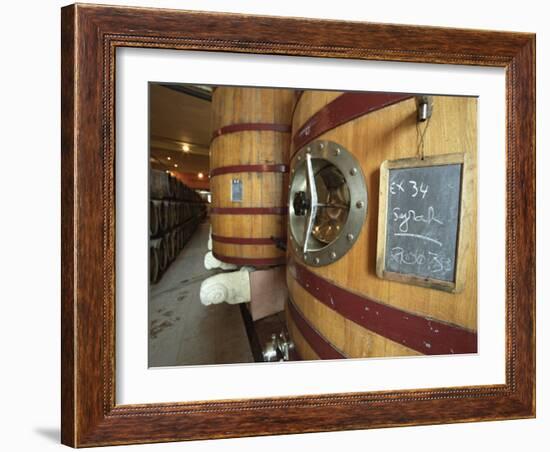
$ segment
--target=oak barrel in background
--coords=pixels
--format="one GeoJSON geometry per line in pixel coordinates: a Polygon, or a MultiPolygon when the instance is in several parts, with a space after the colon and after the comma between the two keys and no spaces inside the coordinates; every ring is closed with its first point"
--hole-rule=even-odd
{"type": "Polygon", "coordinates": [[[222,261],[239,265],[265,266],[285,263],[285,252],[276,247],[276,241],[285,241],[286,234],[288,153],[290,144],[291,118],[295,100],[294,90],[283,89],[219,87],[213,92],[212,105],[212,126],[214,131],[210,149],[210,183],[212,198],[210,214],[214,255],[222,261]]]}
{"type": "MultiPolygon", "coordinates": [[[[466,216],[467,220],[461,227],[466,228],[467,246],[463,257],[467,270],[465,288],[459,293],[449,293],[429,288],[410,285],[379,278],[376,273],[376,262],[380,165],[384,160],[418,157],[417,105],[415,96],[395,95],[382,96],[378,93],[353,93],[306,91],[300,96],[293,115],[290,171],[299,163],[291,157],[303,147],[317,140],[331,140],[351,152],[362,168],[368,192],[368,208],[364,224],[351,249],[339,259],[324,266],[307,265],[299,259],[289,241],[287,280],[290,296],[286,311],[288,328],[298,353],[304,359],[323,359],[432,354],[475,353],[477,349],[476,201],[466,216]]],[[[477,160],[477,102],[475,98],[434,96],[432,116],[424,138],[424,156],[458,153],[465,153],[464,182],[468,195],[477,200],[476,164],[477,160]]]]}

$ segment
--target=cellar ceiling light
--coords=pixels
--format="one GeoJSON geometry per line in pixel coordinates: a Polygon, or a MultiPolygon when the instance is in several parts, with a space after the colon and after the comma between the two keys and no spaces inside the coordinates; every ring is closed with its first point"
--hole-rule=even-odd
{"type": "Polygon", "coordinates": [[[182,146],[182,150],[185,152],[189,152],[190,150],[190,148],[188,144],[183,144],[182,146]]]}
{"type": "Polygon", "coordinates": [[[203,179],[204,175],[202,172],[199,172],[197,176],[198,176],[199,179],[203,179]]]}

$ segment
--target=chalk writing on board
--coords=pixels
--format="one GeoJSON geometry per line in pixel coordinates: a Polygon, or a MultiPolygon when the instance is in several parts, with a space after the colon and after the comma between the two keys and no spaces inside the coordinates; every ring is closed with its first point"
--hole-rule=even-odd
{"type": "Polygon", "coordinates": [[[404,168],[394,168],[389,170],[388,185],[388,205],[385,268],[388,271],[444,281],[455,281],[457,240],[459,215],[462,164],[448,164],[431,166],[404,168]]]}

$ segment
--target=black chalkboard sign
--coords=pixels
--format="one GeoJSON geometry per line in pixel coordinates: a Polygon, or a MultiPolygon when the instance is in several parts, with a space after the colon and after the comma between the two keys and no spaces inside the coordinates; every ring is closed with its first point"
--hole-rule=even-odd
{"type": "Polygon", "coordinates": [[[384,162],[381,168],[381,188],[377,271],[379,276],[400,281],[447,290],[457,290],[457,262],[459,258],[459,237],[462,199],[463,155],[456,154],[422,159],[407,159],[384,162]]]}

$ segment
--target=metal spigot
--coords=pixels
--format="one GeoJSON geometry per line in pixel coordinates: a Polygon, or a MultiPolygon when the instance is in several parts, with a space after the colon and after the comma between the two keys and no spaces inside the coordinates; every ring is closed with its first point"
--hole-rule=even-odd
{"type": "Polygon", "coordinates": [[[283,331],[277,335],[278,334],[272,334],[271,341],[266,344],[263,351],[263,358],[265,362],[289,361],[291,352],[294,348],[294,344],[287,335],[286,331],[283,331]]]}

